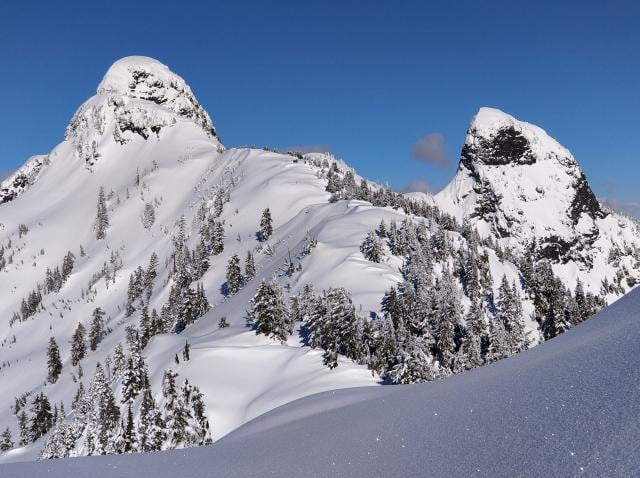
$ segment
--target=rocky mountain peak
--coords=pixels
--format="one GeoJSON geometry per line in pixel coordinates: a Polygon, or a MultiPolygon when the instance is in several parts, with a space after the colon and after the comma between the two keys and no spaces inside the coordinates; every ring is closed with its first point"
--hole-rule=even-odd
{"type": "Polygon", "coordinates": [[[519,120],[497,109],[481,108],[472,120],[467,132],[456,177],[436,198],[438,204],[460,220],[471,219],[487,235],[522,243],[534,239],[540,242],[542,253],[553,260],[564,261],[575,246],[584,243],[583,239],[595,240],[599,233],[596,220],[607,216],[591,189],[582,170],[571,153],[539,127],[519,120]]]}

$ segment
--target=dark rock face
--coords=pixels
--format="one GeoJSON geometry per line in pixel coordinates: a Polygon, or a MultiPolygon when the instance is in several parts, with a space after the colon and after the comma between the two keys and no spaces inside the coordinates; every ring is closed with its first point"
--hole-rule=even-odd
{"type": "MultiPolygon", "coordinates": [[[[536,159],[532,152],[528,140],[519,132],[510,126],[498,130],[497,134],[492,138],[488,139],[480,137],[478,146],[465,144],[462,153],[462,162],[470,169],[474,168],[472,163],[476,161],[486,165],[495,166],[511,164],[531,164],[535,163],[536,159]]],[[[472,130],[470,133],[475,134],[472,130]]]]}
{"type": "Polygon", "coordinates": [[[584,173],[580,170],[580,175],[574,186],[575,194],[569,213],[573,224],[576,225],[580,217],[584,212],[592,218],[604,218],[607,214],[602,208],[599,202],[590,187],[584,173]]]}

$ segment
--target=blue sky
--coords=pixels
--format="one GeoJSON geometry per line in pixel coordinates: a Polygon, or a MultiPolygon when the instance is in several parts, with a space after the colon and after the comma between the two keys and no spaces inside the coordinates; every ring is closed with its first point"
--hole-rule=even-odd
{"type": "Polygon", "coordinates": [[[0,172],[17,168],[29,155],[48,152],[58,143],[73,112],[95,89],[110,64],[120,57],[135,54],[154,56],[185,78],[210,114],[225,145],[326,145],[365,176],[402,189],[411,182],[424,181],[437,190],[452,178],[468,122],[480,106],[494,106],[542,127],[575,153],[597,194],[624,203],[640,203],[638,138],[640,110],[640,9],[636,2],[398,1],[381,2],[331,1],[280,2],[252,1],[217,2],[105,1],[98,7],[85,2],[41,2],[4,0],[0,5],[0,172]],[[448,154],[431,164],[411,158],[416,141],[430,133],[448,154]]]}

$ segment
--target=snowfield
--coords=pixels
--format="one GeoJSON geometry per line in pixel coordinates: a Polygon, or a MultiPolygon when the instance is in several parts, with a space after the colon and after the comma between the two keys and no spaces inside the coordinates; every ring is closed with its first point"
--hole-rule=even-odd
{"type": "Polygon", "coordinates": [[[322,393],[290,403],[258,418],[209,447],[138,455],[93,457],[4,465],[0,469],[3,478],[31,476],[104,478],[112,476],[147,478],[159,476],[174,477],[216,476],[233,477],[268,476],[352,476],[356,477],[419,476],[542,477],[551,476],[636,476],[640,471],[640,456],[636,447],[640,437],[640,291],[634,291],[592,318],[555,339],[508,359],[439,381],[418,385],[352,389],[322,393]]]}

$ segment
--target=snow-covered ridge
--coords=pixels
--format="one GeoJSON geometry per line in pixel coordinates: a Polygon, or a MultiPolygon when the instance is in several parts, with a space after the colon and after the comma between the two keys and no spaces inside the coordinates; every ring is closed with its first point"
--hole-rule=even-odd
{"type": "Polygon", "coordinates": [[[43,167],[50,163],[47,155],[39,155],[33,156],[26,161],[24,165],[0,183],[0,204],[11,201],[17,197],[36,181],[43,167]]]}

